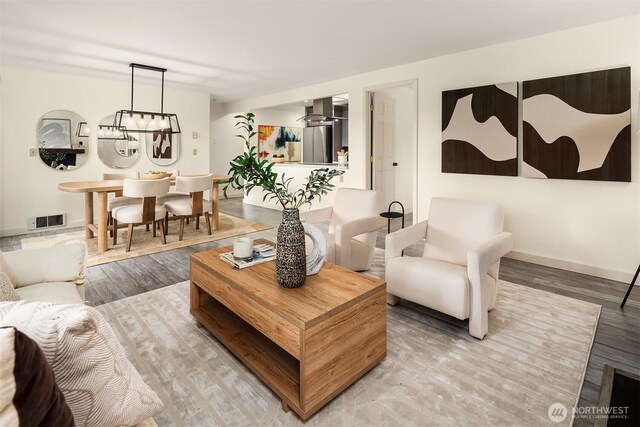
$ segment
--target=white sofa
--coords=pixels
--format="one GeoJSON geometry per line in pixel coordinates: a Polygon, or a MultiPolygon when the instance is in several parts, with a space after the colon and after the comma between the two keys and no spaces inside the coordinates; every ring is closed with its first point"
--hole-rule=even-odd
{"type": "Polygon", "coordinates": [[[84,279],[87,250],[84,242],[79,241],[68,244],[36,249],[29,249],[0,253],[0,271],[5,272],[9,277],[16,288],[16,291],[22,300],[63,303],[74,303],[83,304],[85,300],[84,279]]]}
{"type": "MultiPolygon", "coordinates": [[[[82,240],[64,245],[59,245],[43,248],[29,249],[0,253],[0,271],[7,273],[21,299],[27,301],[52,302],[67,304],[85,304],[85,267],[87,256],[87,249],[85,244],[82,240]]],[[[139,423],[134,427],[158,427],[153,418],[148,418],[139,423]]]]}

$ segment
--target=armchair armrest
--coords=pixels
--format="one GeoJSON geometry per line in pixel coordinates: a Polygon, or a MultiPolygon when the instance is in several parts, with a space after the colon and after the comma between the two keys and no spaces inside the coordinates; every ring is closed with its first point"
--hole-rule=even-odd
{"type": "Polygon", "coordinates": [[[426,237],[428,225],[427,220],[423,221],[408,227],[397,231],[387,235],[385,239],[385,264],[390,258],[400,257],[404,249],[418,242],[426,237]]]}
{"type": "Polygon", "coordinates": [[[482,339],[486,334],[488,330],[488,298],[483,297],[483,293],[486,292],[487,287],[484,283],[489,267],[510,251],[513,246],[513,237],[511,233],[507,232],[502,232],[467,253],[467,264],[468,276],[470,283],[470,305],[469,332],[472,336],[482,339]]]}
{"type": "Polygon", "coordinates": [[[375,231],[384,226],[386,222],[383,218],[378,215],[376,215],[337,224],[335,226],[336,244],[340,241],[347,242],[352,238],[359,235],[375,231]]]}
{"type": "Polygon", "coordinates": [[[301,211],[300,214],[301,220],[305,220],[310,224],[327,221],[331,219],[333,208],[331,207],[327,207],[319,209],[307,211],[301,211]]]}
{"type": "Polygon", "coordinates": [[[79,241],[64,245],[56,245],[42,248],[13,251],[0,254],[0,270],[7,273],[16,287],[20,287],[43,282],[74,282],[79,285],[83,283],[87,253],[86,245],[79,241]]]}
{"type": "Polygon", "coordinates": [[[351,264],[351,239],[359,235],[372,232],[376,232],[379,228],[383,227],[386,222],[383,218],[378,215],[376,215],[337,224],[335,226],[335,242],[337,250],[337,255],[339,255],[339,260],[338,264],[350,268],[351,264]]]}
{"type": "Polygon", "coordinates": [[[476,272],[483,275],[486,274],[490,266],[499,260],[511,250],[513,246],[513,237],[511,233],[507,232],[501,232],[479,246],[471,250],[467,254],[467,260],[469,272],[476,272]]]}

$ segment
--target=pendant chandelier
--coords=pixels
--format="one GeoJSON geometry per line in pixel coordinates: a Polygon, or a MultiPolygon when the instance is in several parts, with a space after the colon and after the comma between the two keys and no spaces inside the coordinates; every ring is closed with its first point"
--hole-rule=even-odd
{"type": "Polygon", "coordinates": [[[116,112],[113,125],[111,129],[118,132],[129,133],[151,133],[176,134],[181,133],[177,115],[173,113],[166,113],[163,106],[164,96],[164,74],[167,70],[165,69],[141,64],[131,63],[131,102],[130,109],[124,109],[116,112]],[[141,69],[159,72],[162,74],[161,94],[161,103],[159,112],[154,112],[134,110],[134,73],[135,69],[141,69]]]}

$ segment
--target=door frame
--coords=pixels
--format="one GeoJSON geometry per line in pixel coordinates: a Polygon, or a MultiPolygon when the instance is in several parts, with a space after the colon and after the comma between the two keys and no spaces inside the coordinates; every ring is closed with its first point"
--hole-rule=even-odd
{"type": "Polygon", "coordinates": [[[370,107],[373,95],[376,91],[401,87],[409,88],[412,92],[412,98],[415,115],[413,122],[412,137],[412,145],[413,161],[411,165],[413,169],[412,174],[412,201],[413,207],[412,212],[414,224],[418,221],[420,208],[418,201],[418,121],[419,114],[418,95],[418,78],[404,80],[369,86],[363,88],[363,119],[364,127],[363,132],[365,144],[364,156],[365,166],[363,173],[363,181],[368,189],[372,189],[373,183],[373,167],[370,158],[373,154],[372,127],[372,114],[370,107]]]}

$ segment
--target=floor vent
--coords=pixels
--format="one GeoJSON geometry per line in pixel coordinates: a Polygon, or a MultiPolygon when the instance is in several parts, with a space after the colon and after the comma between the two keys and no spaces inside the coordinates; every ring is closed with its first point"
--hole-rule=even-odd
{"type": "Polygon", "coordinates": [[[66,216],[63,212],[62,214],[57,214],[45,216],[33,217],[29,217],[27,221],[28,222],[27,226],[28,230],[38,230],[47,228],[54,227],[64,226],[66,222],[66,216]]]}

